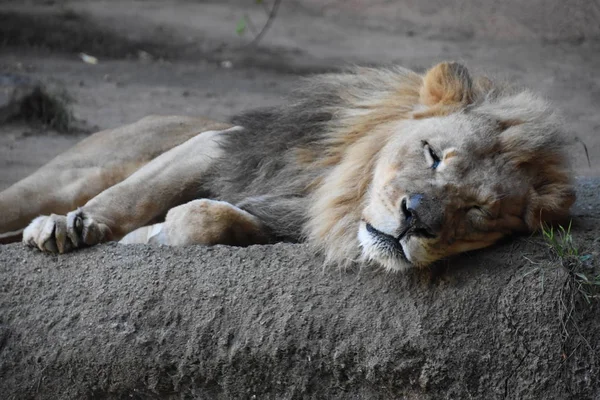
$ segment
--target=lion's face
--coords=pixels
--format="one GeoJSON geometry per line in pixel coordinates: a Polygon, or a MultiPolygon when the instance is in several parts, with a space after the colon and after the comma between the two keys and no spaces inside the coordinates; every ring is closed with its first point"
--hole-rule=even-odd
{"type": "Polygon", "coordinates": [[[443,117],[405,121],[398,125],[398,133],[392,141],[385,146],[376,165],[374,176],[359,228],[359,241],[367,258],[376,260],[389,269],[397,270],[406,265],[426,265],[443,257],[488,246],[510,232],[527,229],[522,217],[529,188],[526,173],[515,166],[505,164],[505,160],[495,154],[493,147],[482,145],[487,137],[498,135],[499,125],[485,118],[460,113],[443,117]]]}
{"type": "MultiPolygon", "coordinates": [[[[545,114],[545,110],[533,109],[541,105],[528,95],[524,98],[491,105],[454,107],[390,124],[385,128],[394,131],[378,155],[358,230],[358,238],[363,257],[376,262],[390,270],[400,270],[412,266],[425,266],[437,260],[456,254],[488,246],[510,233],[537,229],[542,221],[564,217],[575,198],[560,147],[552,131],[557,129],[556,120],[545,114]]],[[[438,105],[438,101],[434,100],[430,107],[438,105]]]]}

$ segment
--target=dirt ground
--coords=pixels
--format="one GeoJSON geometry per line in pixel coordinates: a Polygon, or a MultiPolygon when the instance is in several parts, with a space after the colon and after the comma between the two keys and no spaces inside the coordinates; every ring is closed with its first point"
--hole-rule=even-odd
{"type": "MultiPolygon", "coordinates": [[[[500,10],[498,15],[487,19],[480,16],[489,8],[455,8],[434,12],[415,2],[401,2],[395,7],[388,2],[293,1],[284,0],[271,29],[257,47],[248,46],[252,35],[237,36],[235,27],[239,18],[249,15],[257,30],[266,19],[264,11],[250,1],[134,1],[130,0],[70,1],[0,1],[0,76],[16,76],[39,80],[50,86],[66,91],[72,100],[72,111],[84,130],[76,134],[59,134],[41,126],[14,123],[0,125],[0,190],[30,173],[90,132],[129,123],[149,114],[173,114],[200,115],[221,119],[248,108],[277,104],[295,86],[297,75],[327,71],[354,64],[380,65],[397,64],[421,70],[441,60],[458,60],[477,70],[532,88],[547,97],[562,109],[571,132],[586,144],[590,155],[591,169],[587,164],[583,147],[577,142],[573,147],[573,161],[579,175],[598,175],[600,171],[600,83],[600,45],[592,24],[574,19],[573,25],[552,30],[552,14],[536,24],[535,10],[527,9],[529,19],[500,10]],[[97,65],[86,64],[78,56],[82,52],[98,58],[97,65]],[[591,26],[587,32],[578,26],[591,26]],[[564,33],[562,38],[551,32],[564,33]]],[[[583,19],[591,13],[583,12],[583,19]]]]}
{"type": "MultiPolygon", "coordinates": [[[[600,302],[585,303],[564,266],[540,238],[525,237],[438,264],[434,268],[390,275],[370,268],[343,271],[322,267],[323,260],[304,244],[283,244],[247,247],[213,246],[170,247],[108,244],[78,251],[68,256],[49,256],[16,244],[0,246],[0,391],[9,399],[339,399],[521,399],[575,400],[600,399],[600,302]]],[[[597,197],[600,181],[590,178],[578,181],[579,200],[573,210],[575,238],[581,254],[591,261],[583,271],[593,277],[592,267],[599,268],[600,218],[597,197]]]]}

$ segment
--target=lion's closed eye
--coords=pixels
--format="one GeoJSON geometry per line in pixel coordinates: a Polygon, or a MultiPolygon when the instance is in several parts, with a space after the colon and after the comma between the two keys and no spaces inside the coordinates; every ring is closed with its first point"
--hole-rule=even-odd
{"type": "Polygon", "coordinates": [[[436,151],[425,141],[422,141],[425,158],[429,167],[435,170],[440,166],[441,160],[436,151]]]}
{"type": "Polygon", "coordinates": [[[467,212],[475,213],[476,215],[480,215],[485,217],[490,218],[492,217],[491,212],[484,207],[479,205],[472,205],[467,208],[467,212]]]}
{"type": "Polygon", "coordinates": [[[491,211],[484,206],[476,204],[465,207],[463,210],[467,217],[471,220],[475,222],[486,222],[494,219],[494,216],[491,211]]]}

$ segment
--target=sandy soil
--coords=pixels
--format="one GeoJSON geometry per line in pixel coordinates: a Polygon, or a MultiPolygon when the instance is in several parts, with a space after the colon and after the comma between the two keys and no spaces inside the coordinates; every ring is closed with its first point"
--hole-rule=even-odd
{"type": "MultiPolygon", "coordinates": [[[[224,246],[204,247],[119,246],[113,243],[82,250],[65,257],[47,255],[15,244],[0,247],[0,392],[12,399],[220,399],[243,398],[274,399],[549,399],[564,400],[597,399],[600,395],[600,319],[600,302],[589,304],[580,298],[570,276],[540,238],[524,237],[486,250],[464,255],[451,263],[441,262],[433,268],[389,275],[372,269],[342,271],[322,268],[323,260],[302,244],[284,244],[240,248],[224,246]]],[[[599,218],[597,195],[600,184],[597,179],[583,179],[578,183],[579,201],[574,208],[575,240],[591,262],[584,271],[592,277],[591,267],[598,268],[599,218]]]]}
{"type": "MultiPolygon", "coordinates": [[[[376,2],[369,8],[359,1],[349,3],[302,1],[284,1],[272,28],[257,48],[248,46],[249,37],[235,35],[235,23],[242,15],[249,15],[259,27],[266,17],[259,7],[240,2],[103,1],[46,1],[0,2],[0,75],[17,74],[66,90],[72,98],[74,115],[83,123],[87,132],[126,124],[151,113],[201,115],[219,119],[249,108],[274,104],[282,100],[295,84],[297,75],[331,70],[350,64],[384,65],[396,63],[420,70],[440,60],[453,59],[466,63],[469,67],[530,87],[548,97],[563,110],[570,130],[588,145],[592,167],[588,167],[581,144],[573,145],[574,163],[580,175],[598,175],[600,171],[600,115],[597,111],[600,104],[600,44],[582,34],[573,38],[572,32],[563,40],[544,40],[544,31],[509,14],[495,19],[495,27],[458,20],[446,8],[426,20],[427,9],[416,7],[394,8],[384,2],[376,2]],[[99,58],[99,65],[88,65],[77,57],[81,51],[99,58]],[[511,35],[499,35],[498,30],[511,30],[511,35]]],[[[80,139],[81,135],[60,135],[38,126],[0,125],[0,189],[25,176],[80,139]]]]}

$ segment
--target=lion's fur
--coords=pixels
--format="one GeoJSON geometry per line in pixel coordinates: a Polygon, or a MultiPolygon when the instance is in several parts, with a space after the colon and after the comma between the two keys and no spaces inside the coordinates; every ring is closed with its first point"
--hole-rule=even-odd
{"type": "MultiPolygon", "coordinates": [[[[483,116],[496,124],[496,132],[470,132],[478,141],[469,141],[469,158],[502,157],[502,162],[517,166],[511,173],[522,169],[530,185],[522,217],[524,224],[513,223],[501,230],[501,234],[489,233],[492,242],[510,231],[538,228],[542,219],[548,221],[565,216],[574,198],[559,119],[547,103],[525,90],[516,90],[493,84],[485,77],[472,78],[462,65],[442,63],[435,67],[424,76],[402,68],[381,69],[359,68],[347,73],[323,75],[308,79],[291,104],[265,111],[251,112],[234,119],[233,123],[246,127],[225,143],[227,159],[215,164],[214,173],[207,183],[220,198],[230,201],[258,216],[280,237],[307,240],[326,255],[328,262],[344,265],[361,257],[357,231],[373,182],[373,174],[382,150],[392,138],[402,140],[398,125],[405,120],[432,120],[458,114],[483,116]]],[[[422,175],[428,170],[420,163],[416,165],[401,165],[413,174],[422,175]]],[[[486,178],[493,182],[511,175],[491,172],[486,178]]],[[[451,254],[434,254],[424,264],[451,254]]],[[[466,167],[478,168],[467,161],[466,167]]],[[[456,246],[451,252],[464,251],[456,246]]],[[[478,242],[487,245],[491,244],[486,240],[478,242]]]]}
{"type": "MultiPolygon", "coordinates": [[[[345,73],[319,75],[306,79],[287,105],[246,113],[231,119],[236,128],[212,132],[208,138],[195,137],[156,159],[118,185],[101,193],[67,220],[102,225],[102,229],[121,236],[187,200],[192,183],[196,182],[196,195],[230,203],[234,208],[216,204],[201,209],[226,208],[234,220],[250,221],[244,212],[256,217],[252,230],[261,229],[270,240],[306,240],[325,255],[327,262],[343,266],[359,259],[372,260],[388,269],[399,270],[410,264],[421,266],[457,253],[487,246],[509,233],[537,229],[541,223],[565,219],[574,197],[560,119],[549,104],[526,90],[508,88],[483,77],[473,77],[463,65],[442,62],[422,75],[403,68],[357,68],[345,73]],[[419,213],[404,206],[410,197],[421,199],[419,213]],[[396,254],[381,244],[381,238],[395,238],[396,254]],[[141,200],[135,196],[143,188],[160,188],[156,198],[151,191],[141,200]],[[147,215],[140,203],[152,205],[153,215],[147,215]],[[165,175],[171,181],[151,183],[165,175]],[[191,172],[186,165],[197,165],[202,167],[191,172]],[[127,220],[127,230],[115,222],[127,220]],[[193,157],[179,162],[179,154],[193,157]],[[218,148],[211,158],[210,148],[218,148]]],[[[180,224],[193,224],[193,207],[182,206],[178,212],[180,224]]],[[[64,225],[63,217],[44,220],[46,232],[52,235],[53,221],[64,225]]],[[[177,223],[170,223],[168,215],[164,231],[177,229],[177,223]]],[[[202,226],[189,225],[185,229],[200,230],[202,226]]],[[[193,234],[179,240],[188,243],[193,234]]],[[[27,240],[36,242],[35,234],[27,240]]],[[[42,242],[35,245],[48,249],[42,242]]]]}
{"type": "Polygon", "coordinates": [[[18,182],[0,193],[0,243],[20,238],[21,230],[39,215],[52,213],[63,214],[83,205],[89,200],[108,188],[122,181],[159,155],[195,136],[200,132],[213,129],[226,129],[232,125],[207,119],[182,116],[148,116],[136,122],[117,128],[98,132],[77,143],[74,147],[56,157],[33,174],[18,182]]]}
{"type": "Polygon", "coordinates": [[[263,111],[255,111],[234,118],[232,122],[245,128],[225,143],[227,158],[217,163],[207,183],[213,193],[261,217],[278,237],[291,240],[308,239],[319,248],[337,248],[337,256],[327,253],[331,261],[339,262],[342,254],[356,256],[356,250],[349,247],[357,244],[346,230],[360,218],[360,207],[370,180],[369,172],[376,155],[387,134],[381,125],[410,112],[418,99],[421,76],[404,68],[386,69],[361,68],[348,73],[323,75],[305,80],[303,87],[295,93],[295,101],[288,105],[263,111]]]}

